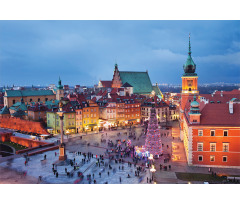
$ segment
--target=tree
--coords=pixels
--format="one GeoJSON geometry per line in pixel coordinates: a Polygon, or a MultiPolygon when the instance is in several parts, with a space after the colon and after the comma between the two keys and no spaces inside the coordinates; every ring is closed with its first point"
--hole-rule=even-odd
{"type": "Polygon", "coordinates": [[[157,121],[155,105],[154,98],[153,99],[152,106],[149,121],[146,138],[145,143],[145,149],[151,154],[154,156],[158,156],[162,154],[162,146],[160,134],[160,131],[158,127],[158,121],[157,121]]]}

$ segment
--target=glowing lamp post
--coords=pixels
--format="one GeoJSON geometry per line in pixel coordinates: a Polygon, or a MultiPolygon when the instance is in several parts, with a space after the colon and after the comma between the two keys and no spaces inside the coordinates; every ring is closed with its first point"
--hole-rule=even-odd
{"type": "Polygon", "coordinates": [[[64,115],[63,117],[64,111],[62,110],[63,104],[60,100],[59,107],[59,111],[57,113],[59,116],[60,120],[60,124],[61,138],[61,144],[59,146],[59,160],[63,160],[63,161],[67,159],[67,156],[65,152],[65,145],[63,139],[63,121],[64,115]]]}
{"type": "Polygon", "coordinates": [[[156,168],[155,170],[154,166],[153,164],[151,170],[150,168],[151,175],[152,181],[153,179],[153,173],[156,172],[156,168]]]}
{"type": "Polygon", "coordinates": [[[150,156],[148,158],[150,161],[150,163],[152,166],[153,156],[151,153],[150,156]]]}

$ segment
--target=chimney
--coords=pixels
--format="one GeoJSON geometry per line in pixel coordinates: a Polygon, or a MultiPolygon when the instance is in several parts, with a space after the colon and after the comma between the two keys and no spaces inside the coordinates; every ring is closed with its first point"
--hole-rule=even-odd
{"type": "Polygon", "coordinates": [[[233,101],[229,101],[229,113],[232,114],[233,114],[233,101]]]}

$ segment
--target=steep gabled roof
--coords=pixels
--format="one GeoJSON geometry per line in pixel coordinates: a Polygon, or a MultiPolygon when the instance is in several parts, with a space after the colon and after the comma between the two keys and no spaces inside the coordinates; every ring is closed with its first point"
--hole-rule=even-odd
{"type": "Polygon", "coordinates": [[[157,86],[152,86],[154,91],[157,96],[161,99],[163,98],[163,95],[159,87],[156,85],[157,86]]]}
{"type": "Polygon", "coordinates": [[[122,87],[134,87],[132,86],[127,82],[123,84],[122,87]]]}
{"type": "Polygon", "coordinates": [[[151,82],[149,77],[148,72],[133,72],[121,71],[119,72],[122,83],[123,84],[127,83],[131,84],[132,87],[133,85],[133,93],[136,94],[150,94],[152,91],[153,90],[151,82]]]}
{"type": "Polygon", "coordinates": [[[100,80],[101,83],[103,87],[110,88],[112,87],[112,81],[104,81],[100,80]]]}

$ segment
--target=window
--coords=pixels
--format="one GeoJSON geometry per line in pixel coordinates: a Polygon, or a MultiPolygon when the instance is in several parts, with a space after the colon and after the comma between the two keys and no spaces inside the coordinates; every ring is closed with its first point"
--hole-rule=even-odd
{"type": "Polygon", "coordinates": [[[227,156],[226,156],[221,157],[223,158],[223,162],[227,162],[227,156]]]}
{"type": "Polygon", "coordinates": [[[210,150],[211,152],[215,152],[216,150],[216,143],[210,143],[210,150]]]}
{"type": "Polygon", "coordinates": [[[49,124],[50,123],[49,119],[47,123],[49,124]]]}
{"type": "Polygon", "coordinates": [[[211,136],[215,136],[215,130],[211,130],[211,136]]]}
{"type": "Polygon", "coordinates": [[[203,151],[203,143],[198,143],[197,150],[198,151],[203,151]]]}
{"type": "Polygon", "coordinates": [[[40,102],[40,98],[38,98],[38,102],[40,102]]]}
{"type": "Polygon", "coordinates": [[[48,101],[48,98],[45,98],[45,101],[48,101]]]}
{"type": "Polygon", "coordinates": [[[12,100],[12,103],[15,104],[15,100],[12,100]]]}
{"type": "Polygon", "coordinates": [[[203,156],[201,155],[198,156],[198,161],[203,161],[203,156]]]}
{"type": "Polygon", "coordinates": [[[203,136],[203,130],[198,130],[198,136],[203,136]]]}
{"type": "Polygon", "coordinates": [[[57,121],[57,126],[59,126],[59,121],[57,121]]]}
{"type": "Polygon", "coordinates": [[[224,136],[228,136],[228,131],[226,130],[224,130],[224,136]]]}
{"type": "Polygon", "coordinates": [[[32,98],[30,98],[30,102],[32,102],[32,98]]]}
{"type": "Polygon", "coordinates": [[[229,150],[229,143],[223,143],[223,152],[228,152],[229,150]]]}
{"type": "Polygon", "coordinates": [[[210,156],[210,161],[213,162],[215,161],[215,156],[210,156]]]}

